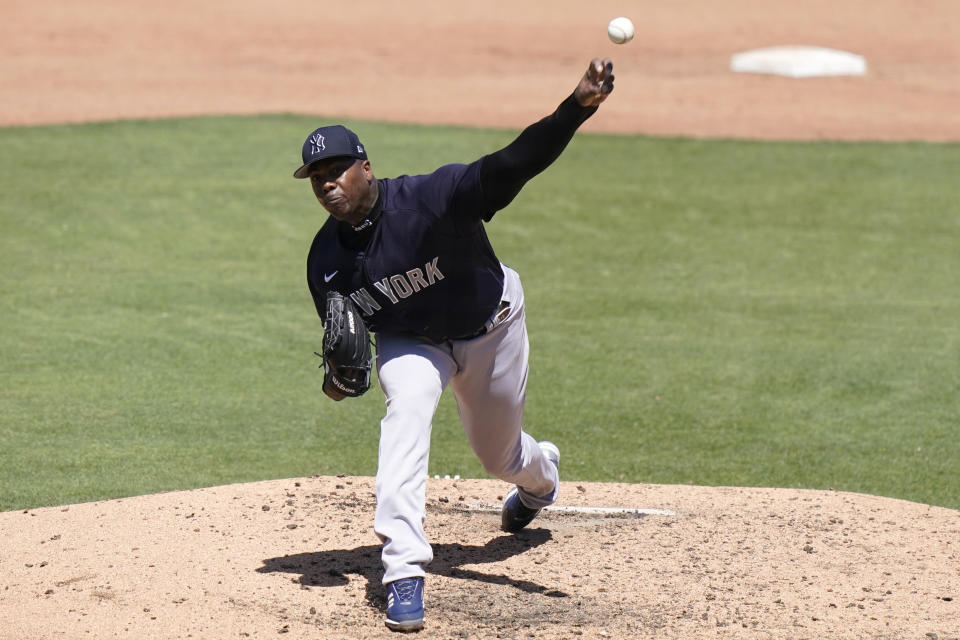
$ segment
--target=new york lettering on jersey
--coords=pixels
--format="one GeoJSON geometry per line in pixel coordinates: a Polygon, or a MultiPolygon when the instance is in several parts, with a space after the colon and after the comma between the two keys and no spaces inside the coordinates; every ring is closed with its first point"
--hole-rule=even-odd
{"type": "MultiPolygon", "coordinates": [[[[417,268],[410,269],[404,273],[398,273],[373,282],[374,288],[390,300],[391,304],[396,304],[401,300],[445,278],[438,267],[439,256],[435,256],[432,260],[426,263],[423,269],[417,268]]],[[[383,307],[370,294],[364,286],[349,294],[364,315],[370,316],[383,307]]]]}

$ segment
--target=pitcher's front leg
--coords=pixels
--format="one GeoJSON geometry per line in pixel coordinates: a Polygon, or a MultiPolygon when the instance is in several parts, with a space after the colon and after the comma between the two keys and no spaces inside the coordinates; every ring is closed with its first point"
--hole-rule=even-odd
{"type": "Polygon", "coordinates": [[[378,339],[378,373],[386,404],[386,414],[381,423],[376,490],[377,505],[374,521],[374,530],[383,543],[382,558],[385,571],[383,579],[384,585],[402,578],[425,576],[425,567],[434,557],[424,531],[426,480],[427,476],[432,419],[440,397],[455,366],[447,355],[438,346],[411,338],[380,335],[378,339]]]}

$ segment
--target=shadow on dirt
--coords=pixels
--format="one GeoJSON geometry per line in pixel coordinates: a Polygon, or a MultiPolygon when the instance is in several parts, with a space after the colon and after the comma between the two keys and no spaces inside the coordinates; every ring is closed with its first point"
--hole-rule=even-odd
{"type": "MultiPolygon", "coordinates": [[[[367,545],[349,549],[338,549],[298,554],[264,560],[257,573],[283,573],[300,574],[299,584],[314,587],[346,586],[352,574],[366,579],[366,601],[373,607],[382,608],[385,601],[384,590],[381,585],[380,545],[367,545]]],[[[434,560],[426,569],[428,573],[453,578],[510,586],[529,594],[541,594],[546,597],[563,598],[569,595],[561,591],[552,590],[531,581],[514,579],[501,574],[493,574],[462,568],[463,565],[499,562],[552,540],[550,531],[543,529],[532,529],[513,535],[497,536],[483,545],[433,544],[434,560]]]]}

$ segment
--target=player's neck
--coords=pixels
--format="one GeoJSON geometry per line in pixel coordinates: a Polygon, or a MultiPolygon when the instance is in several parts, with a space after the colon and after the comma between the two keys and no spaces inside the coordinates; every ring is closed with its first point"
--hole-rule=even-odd
{"type": "Polygon", "coordinates": [[[362,231],[373,226],[379,217],[381,206],[378,180],[374,179],[365,202],[366,214],[358,224],[352,225],[354,231],[362,231]]]}

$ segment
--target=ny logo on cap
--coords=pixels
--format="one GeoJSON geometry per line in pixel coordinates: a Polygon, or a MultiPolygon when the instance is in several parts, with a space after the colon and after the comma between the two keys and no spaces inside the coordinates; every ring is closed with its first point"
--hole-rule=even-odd
{"type": "Polygon", "coordinates": [[[323,135],[317,133],[310,137],[310,140],[312,147],[311,153],[316,154],[325,149],[325,139],[323,135]]]}

